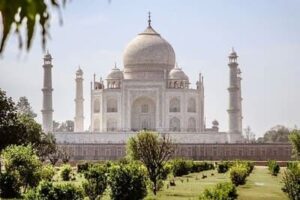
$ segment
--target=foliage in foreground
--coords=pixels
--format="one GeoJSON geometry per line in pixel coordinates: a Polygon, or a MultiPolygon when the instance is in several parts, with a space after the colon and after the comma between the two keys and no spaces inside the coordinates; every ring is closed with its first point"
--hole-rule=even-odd
{"type": "Polygon", "coordinates": [[[82,188],[78,187],[73,184],[69,183],[63,184],[55,184],[55,185],[51,182],[42,181],[36,189],[29,190],[25,195],[25,199],[28,200],[42,200],[46,199],[53,200],[82,200],[84,196],[83,197],[83,193],[82,188]]]}
{"type": "Polygon", "coordinates": [[[299,200],[300,198],[300,163],[293,163],[284,171],[282,180],[284,185],[282,189],[285,193],[286,192],[290,200],[299,200]]]}
{"type": "MultiPolygon", "coordinates": [[[[17,112],[20,111],[13,101],[11,97],[7,97],[5,92],[0,87],[0,133],[1,137],[0,144],[0,151],[11,145],[26,145],[31,144],[33,148],[37,150],[38,155],[41,159],[45,159],[47,155],[54,152],[55,148],[55,140],[53,135],[43,133],[41,125],[36,122],[31,116],[31,114],[24,111],[25,108],[21,108],[24,110],[21,112],[17,112]]],[[[31,109],[29,104],[27,101],[28,105],[27,106],[29,110],[31,109]]]]}
{"type": "Polygon", "coordinates": [[[229,171],[231,182],[236,186],[245,184],[247,176],[249,176],[252,171],[254,167],[253,163],[251,163],[247,161],[235,161],[230,168],[230,171],[229,171]]]}
{"type": "Polygon", "coordinates": [[[174,148],[170,138],[164,135],[161,136],[157,133],[153,132],[141,131],[135,137],[131,137],[127,145],[127,152],[130,158],[134,160],[138,160],[142,162],[146,168],[148,173],[149,178],[152,183],[152,190],[155,195],[158,189],[158,184],[162,178],[162,174],[164,174],[164,167],[168,160],[170,159],[174,152],[174,148]]]}
{"type": "Polygon", "coordinates": [[[23,187],[25,191],[29,187],[33,187],[37,186],[41,178],[40,171],[42,164],[41,162],[35,153],[35,151],[33,150],[31,145],[25,146],[19,146],[13,145],[8,147],[2,152],[2,156],[4,164],[5,170],[8,173],[16,175],[17,178],[18,176],[18,180],[23,187]]]}
{"type": "Polygon", "coordinates": [[[274,160],[269,160],[268,163],[268,169],[273,176],[277,176],[280,170],[280,167],[278,163],[274,160]]]}
{"type": "Polygon", "coordinates": [[[4,172],[5,173],[0,173],[0,197],[5,198],[16,198],[20,197],[21,193],[21,185],[17,177],[19,176],[16,174],[4,172]]]}
{"type": "Polygon", "coordinates": [[[64,164],[61,169],[61,173],[60,174],[63,181],[69,181],[71,179],[71,175],[72,169],[70,165],[68,164],[64,164]]]}
{"type": "Polygon", "coordinates": [[[127,165],[114,165],[110,168],[109,179],[109,183],[111,190],[111,199],[116,200],[139,200],[144,198],[147,194],[147,188],[146,183],[147,179],[145,170],[139,165],[135,164],[129,164],[127,165]]]}
{"type": "Polygon", "coordinates": [[[83,184],[82,185],[85,192],[86,196],[88,196],[90,200],[100,199],[105,190],[107,186],[107,169],[105,166],[98,164],[96,165],[94,165],[88,168],[84,175],[87,181],[83,182],[83,184]]]}
{"type": "Polygon", "coordinates": [[[205,189],[199,198],[199,200],[232,200],[237,199],[237,193],[235,185],[231,183],[223,182],[225,183],[219,183],[213,188],[209,189],[205,189]]]}

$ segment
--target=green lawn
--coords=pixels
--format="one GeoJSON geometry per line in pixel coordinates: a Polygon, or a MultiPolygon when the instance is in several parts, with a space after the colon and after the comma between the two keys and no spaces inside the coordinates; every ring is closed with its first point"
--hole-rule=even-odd
{"type": "MultiPolygon", "coordinates": [[[[197,200],[200,194],[205,188],[214,186],[220,182],[229,181],[229,174],[218,174],[215,170],[211,170],[199,173],[194,173],[181,177],[175,178],[176,186],[168,186],[169,180],[165,181],[164,185],[161,191],[158,192],[157,196],[154,196],[150,190],[145,200],[164,200],[168,199],[175,200],[197,200]],[[201,179],[203,174],[207,175],[207,178],[201,179]]],[[[281,174],[276,177],[269,175],[267,167],[258,167],[256,166],[253,171],[247,179],[247,181],[245,185],[237,187],[238,199],[245,200],[256,200],[260,199],[267,200],[287,200],[287,197],[281,190],[282,185],[281,180],[281,174]]],[[[84,179],[84,178],[76,174],[76,181],[71,181],[79,186],[84,179]]],[[[106,191],[102,199],[109,200],[109,191],[106,191]]],[[[59,179],[58,174],[56,179],[59,179]]],[[[281,169],[281,173],[282,171],[285,169],[281,169]]]]}
{"type": "MultiPolygon", "coordinates": [[[[224,174],[219,174],[215,171],[211,170],[213,171],[208,171],[199,173],[195,173],[185,176],[181,178],[175,178],[176,186],[167,188],[166,183],[162,191],[161,190],[155,198],[150,192],[146,199],[150,200],[151,199],[161,200],[168,199],[177,200],[181,200],[192,199],[190,200],[198,199],[199,194],[205,189],[203,188],[212,187],[217,183],[225,181],[229,181],[229,177],[228,173],[224,174]],[[201,179],[203,173],[209,177],[205,179],[201,179]],[[214,173],[214,176],[211,176],[211,173],[214,173]],[[182,183],[180,179],[184,181],[182,183]]],[[[274,200],[283,200],[288,199],[285,194],[281,190],[282,185],[281,181],[281,175],[277,177],[273,177],[268,173],[268,169],[265,167],[256,167],[251,174],[247,179],[247,183],[243,186],[239,186],[237,190],[238,192],[238,199],[247,200],[255,199],[274,200]]]]}

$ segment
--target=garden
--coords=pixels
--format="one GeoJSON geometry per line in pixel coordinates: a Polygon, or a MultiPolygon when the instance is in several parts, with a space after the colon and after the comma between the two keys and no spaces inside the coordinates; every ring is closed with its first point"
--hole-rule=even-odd
{"type": "Polygon", "coordinates": [[[42,162],[31,145],[14,145],[6,147],[1,153],[2,163],[2,168],[0,176],[0,197],[6,199],[14,198],[31,200],[40,199],[84,199],[88,200],[101,199],[135,200],[142,199],[197,199],[202,200],[209,199],[213,200],[248,199],[300,199],[300,189],[299,185],[300,175],[300,162],[289,162],[286,167],[280,167],[276,161],[270,160],[267,166],[255,166],[251,161],[220,161],[216,162],[204,161],[196,161],[181,159],[172,159],[173,146],[167,138],[159,137],[158,134],[144,131],[140,133],[128,142],[127,156],[123,159],[118,161],[84,162],[70,165],[66,156],[61,157],[60,163],[42,162]]]}

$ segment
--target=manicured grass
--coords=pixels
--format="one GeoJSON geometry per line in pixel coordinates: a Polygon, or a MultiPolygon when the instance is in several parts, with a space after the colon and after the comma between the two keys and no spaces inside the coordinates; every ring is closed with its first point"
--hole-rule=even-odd
{"type": "Polygon", "coordinates": [[[248,178],[246,184],[242,186],[239,186],[237,191],[239,195],[239,199],[244,200],[254,200],[258,199],[269,200],[283,200],[288,199],[286,195],[282,192],[281,187],[282,189],[282,181],[281,183],[282,175],[282,171],[285,169],[281,169],[281,173],[278,174],[278,176],[272,176],[268,171],[267,167],[255,167],[255,168],[252,173],[248,178]]]}
{"type": "MultiPolygon", "coordinates": [[[[181,178],[183,180],[185,180],[181,183],[180,178],[175,178],[176,186],[167,188],[166,185],[168,182],[165,183],[163,190],[159,191],[156,197],[150,192],[146,199],[150,200],[151,199],[161,200],[165,199],[184,200],[189,199],[194,200],[198,199],[199,195],[205,188],[214,186],[217,183],[226,181],[230,181],[228,173],[224,174],[219,174],[215,171],[211,170],[211,171],[190,174],[181,178]],[[201,180],[202,174],[206,174],[207,178],[201,180]],[[214,173],[214,176],[211,176],[211,173],[214,173]],[[187,182],[187,178],[190,180],[187,182]],[[195,178],[198,177],[198,179],[195,178]]],[[[281,180],[281,174],[276,177],[271,176],[268,171],[267,167],[256,167],[251,174],[247,179],[247,183],[245,185],[237,187],[238,199],[245,200],[256,200],[260,199],[267,200],[284,200],[288,199],[287,197],[281,190],[282,185],[281,180]]]]}
{"type": "MultiPolygon", "coordinates": [[[[215,186],[217,183],[222,182],[229,181],[229,173],[222,174],[218,174],[216,170],[211,170],[198,173],[192,173],[188,175],[182,177],[178,177],[174,178],[176,186],[167,186],[172,178],[170,178],[166,181],[164,183],[162,190],[158,192],[155,197],[152,192],[148,190],[148,196],[145,198],[148,200],[164,200],[168,199],[175,200],[197,200],[201,192],[206,188],[215,186]],[[202,178],[203,173],[208,178],[202,179],[202,178]]],[[[246,184],[241,186],[237,187],[238,199],[245,200],[257,200],[261,199],[266,200],[288,200],[287,196],[282,192],[281,188],[282,186],[281,179],[282,171],[285,169],[281,169],[281,173],[276,177],[272,176],[268,171],[267,167],[256,166],[253,171],[247,179],[246,184]]],[[[76,181],[70,181],[80,186],[84,179],[82,175],[76,174],[76,181]]],[[[109,192],[107,189],[102,199],[109,200],[109,192]]],[[[61,179],[56,175],[56,183],[58,182],[62,183],[61,179]]]]}

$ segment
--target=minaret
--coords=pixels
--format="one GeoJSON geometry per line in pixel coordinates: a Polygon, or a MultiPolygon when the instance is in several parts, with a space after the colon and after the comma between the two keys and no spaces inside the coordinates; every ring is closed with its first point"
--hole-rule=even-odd
{"type": "Polygon", "coordinates": [[[42,113],[42,127],[44,132],[46,133],[53,132],[53,117],[52,98],[52,90],[53,92],[52,83],[52,73],[51,71],[53,66],[52,65],[52,57],[47,50],[47,54],[44,57],[44,62],[43,66],[44,70],[44,78],[42,91],[43,93],[43,107],[41,111],[42,113]]]}
{"type": "Polygon", "coordinates": [[[76,72],[76,80],[75,78],[76,84],[76,88],[75,107],[75,119],[74,117],[75,125],[74,132],[83,132],[84,130],[84,109],[83,102],[84,102],[83,95],[83,71],[79,68],[76,72]]]}
{"type": "Polygon", "coordinates": [[[229,133],[237,133],[241,134],[242,133],[242,129],[241,100],[241,85],[240,70],[238,67],[237,59],[238,57],[233,48],[232,51],[229,56],[229,61],[228,65],[230,69],[230,82],[228,90],[229,92],[229,107],[228,111],[229,119],[229,133]]]}

